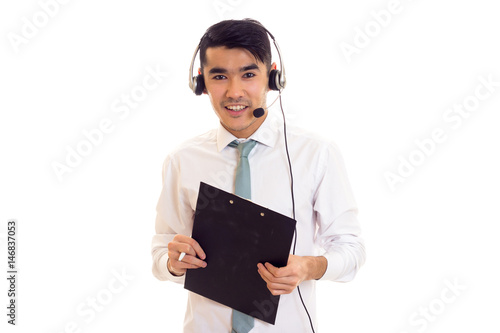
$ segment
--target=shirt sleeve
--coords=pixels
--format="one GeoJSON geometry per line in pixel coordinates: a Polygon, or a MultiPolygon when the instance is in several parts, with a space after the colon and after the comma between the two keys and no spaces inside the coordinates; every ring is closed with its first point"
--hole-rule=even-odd
{"type": "Polygon", "coordinates": [[[316,192],[314,198],[314,208],[318,230],[316,240],[328,262],[327,270],[320,280],[330,280],[340,282],[347,282],[352,280],[365,261],[365,250],[364,243],[360,236],[361,230],[357,217],[357,208],[347,176],[343,159],[337,147],[333,144],[329,144],[323,151],[320,160],[320,166],[318,175],[316,192]]]}
{"type": "Polygon", "coordinates": [[[174,276],[167,270],[168,252],[167,244],[178,234],[190,235],[190,227],[193,219],[194,213],[189,203],[187,193],[180,187],[180,173],[175,160],[169,156],[165,161],[163,165],[162,176],[162,190],[156,207],[157,213],[155,224],[155,229],[156,233],[153,237],[152,242],[152,272],[155,277],[162,281],[168,280],[178,283],[184,283],[184,276],[174,276]]]}

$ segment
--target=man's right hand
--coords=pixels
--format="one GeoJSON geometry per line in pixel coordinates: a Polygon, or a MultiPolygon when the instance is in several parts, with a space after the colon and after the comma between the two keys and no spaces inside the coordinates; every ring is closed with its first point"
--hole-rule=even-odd
{"type": "Polygon", "coordinates": [[[207,264],[204,260],[206,256],[200,245],[193,238],[183,235],[177,234],[174,238],[168,245],[168,253],[169,259],[167,263],[167,269],[174,275],[180,276],[184,275],[187,269],[205,268],[207,264]],[[179,261],[181,253],[187,254],[179,261]]]}

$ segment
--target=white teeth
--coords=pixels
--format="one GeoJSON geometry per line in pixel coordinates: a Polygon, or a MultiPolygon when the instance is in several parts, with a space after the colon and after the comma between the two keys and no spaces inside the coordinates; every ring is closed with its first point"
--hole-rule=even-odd
{"type": "Polygon", "coordinates": [[[247,107],[243,105],[237,105],[235,106],[226,106],[226,108],[234,111],[239,111],[247,107]]]}

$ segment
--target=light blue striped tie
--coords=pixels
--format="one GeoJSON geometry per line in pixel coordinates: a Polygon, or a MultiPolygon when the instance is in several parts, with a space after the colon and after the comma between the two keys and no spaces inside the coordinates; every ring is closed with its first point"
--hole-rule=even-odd
{"type": "MultiPolygon", "coordinates": [[[[251,187],[250,168],[248,158],[248,156],[256,144],[256,141],[252,140],[243,143],[239,143],[236,139],[229,144],[229,146],[238,148],[240,154],[240,158],[237,165],[235,181],[235,194],[247,199],[251,199],[251,187]]],[[[248,333],[254,326],[254,318],[248,315],[233,309],[232,320],[232,329],[231,333],[248,333]]]]}

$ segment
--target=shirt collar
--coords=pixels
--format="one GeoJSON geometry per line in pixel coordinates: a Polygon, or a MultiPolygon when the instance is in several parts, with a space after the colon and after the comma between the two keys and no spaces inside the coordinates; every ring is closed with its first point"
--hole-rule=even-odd
{"type": "MultiPolygon", "coordinates": [[[[248,138],[256,141],[272,148],[275,144],[278,137],[278,132],[276,128],[273,128],[272,123],[276,123],[271,120],[272,116],[268,113],[265,120],[257,130],[248,138]]],[[[223,150],[228,144],[238,138],[237,138],[229,132],[220,124],[217,131],[217,148],[219,152],[223,150]]]]}

